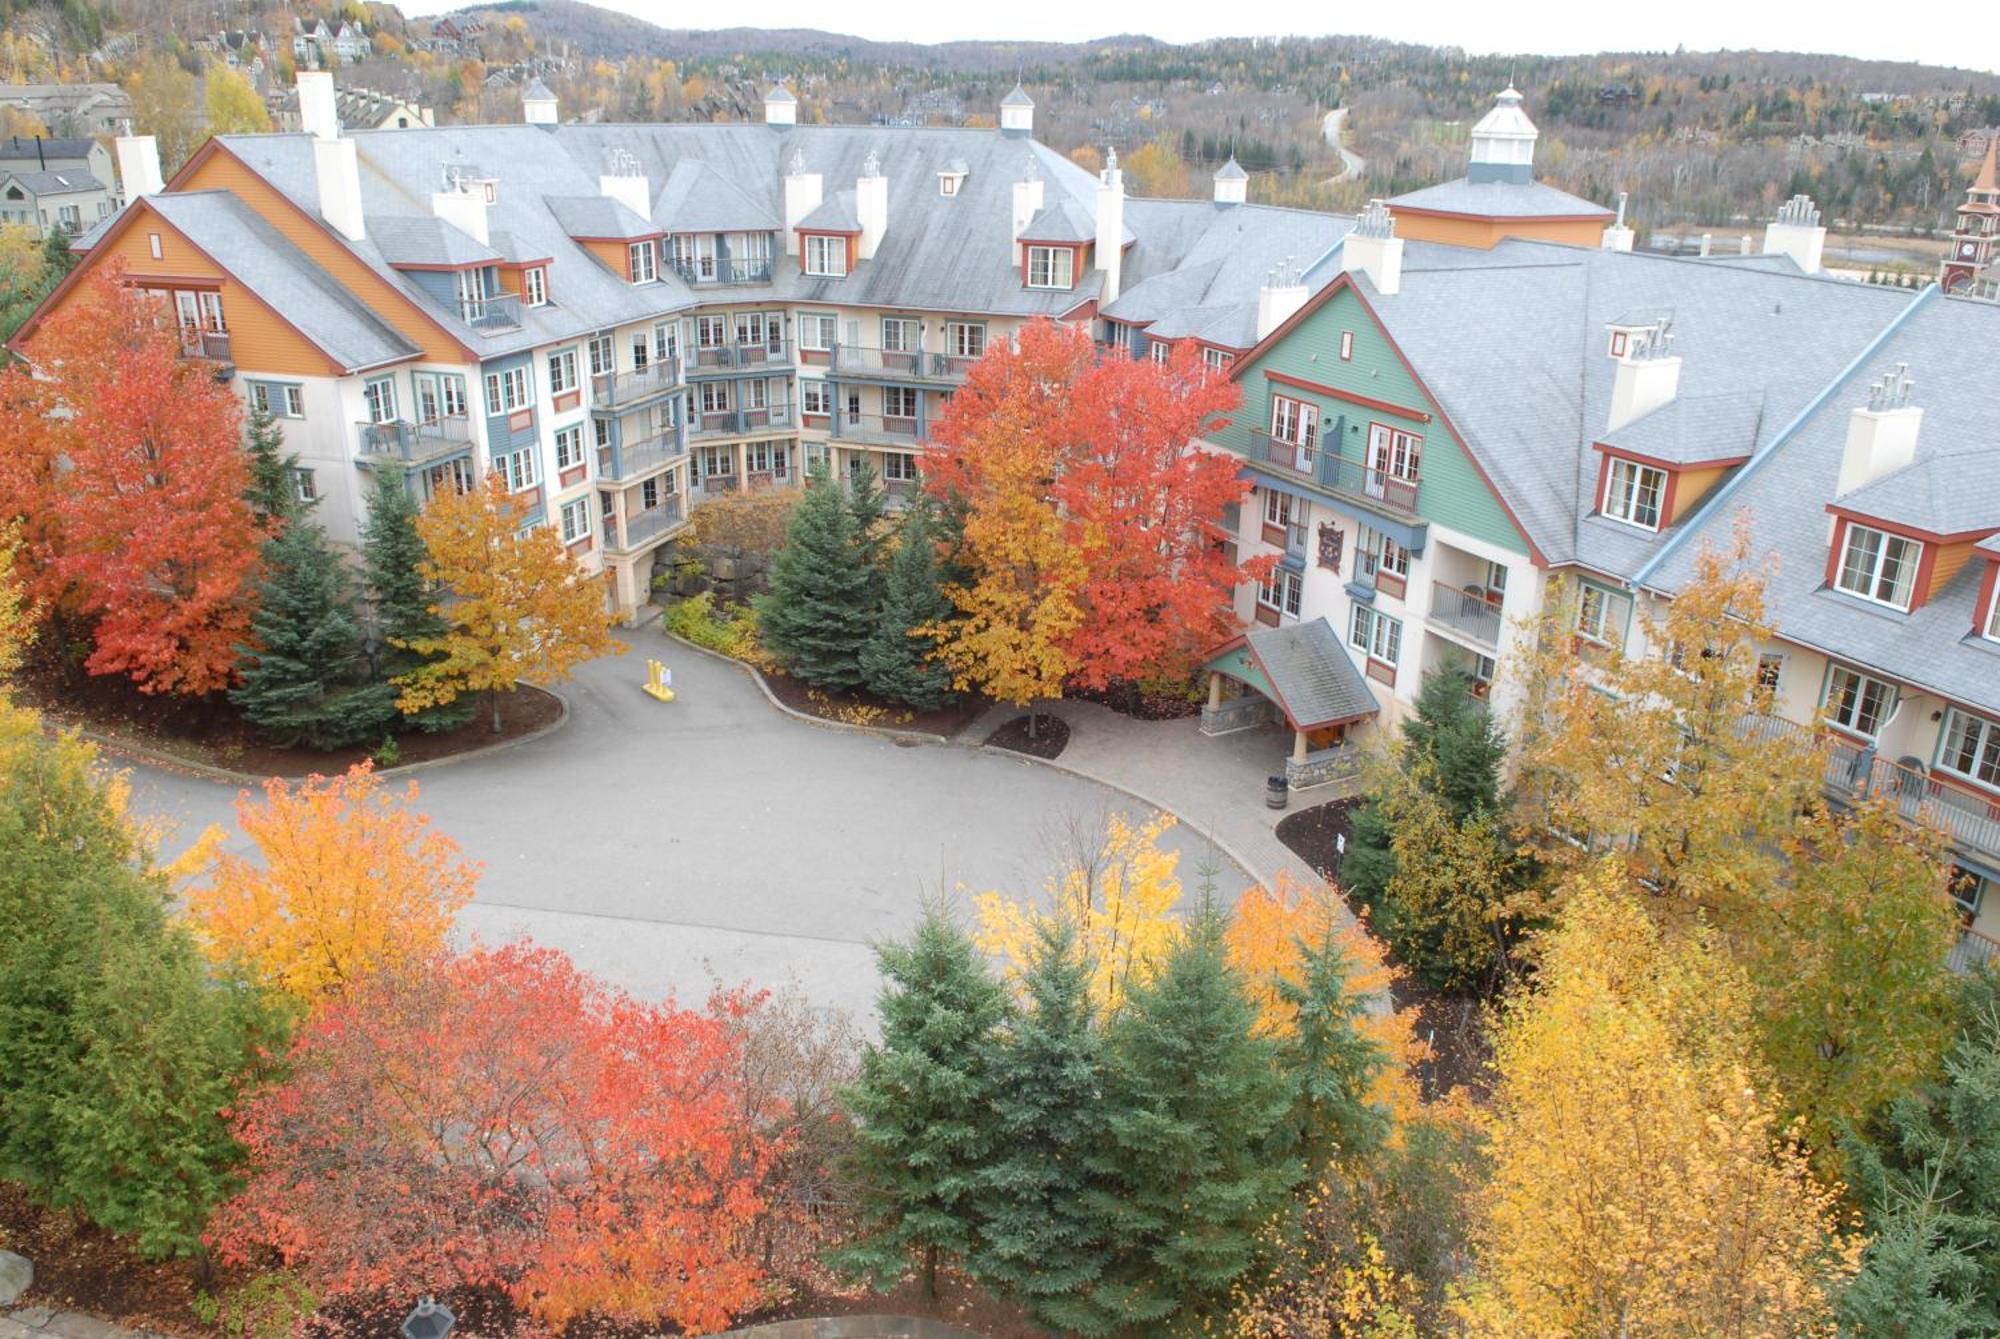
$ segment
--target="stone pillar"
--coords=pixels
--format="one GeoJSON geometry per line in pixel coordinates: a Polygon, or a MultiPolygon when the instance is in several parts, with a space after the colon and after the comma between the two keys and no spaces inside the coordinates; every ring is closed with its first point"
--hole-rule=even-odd
{"type": "Polygon", "coordinates": [[[1295,740],[1292,760],[1302,766],[1307,760],[1309,746],[1307,733],[1301,729],[1295,729],[1295,740]]]}
{"type": "Polygon", "coordinates": [[[1209,675],[1208,692],[1208,705],[1211,710],[1219,709],[1222,703],[1222,675],[1218,672],[1211,671],[1209,675]]]}

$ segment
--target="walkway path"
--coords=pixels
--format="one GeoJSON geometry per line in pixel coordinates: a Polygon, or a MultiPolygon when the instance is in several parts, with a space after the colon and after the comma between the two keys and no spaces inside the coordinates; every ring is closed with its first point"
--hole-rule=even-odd
{"type": "Polygon", "coordinates": [[[1323,118],[1323,135],[1327,144],[1336,150],[1343,162],[1343,170],[1339,176],[1328,179],[1325,184],[1334,184],[1346,180],[1359,178],[1365,170],[1365,159],[1347,149],[1344,143],[1345,122],[1349,109],[1342,107],[1329,110],[1323,118]]]}
{"type": "MultiPolygon", "coordinates": [[[[486,867],[477,896],[460,929],[493,942],[524,934],[568,951],[586,968],[647,997],[702,998],[714,981],[777,985],[794,978],[814,1003],[870,1017],[877,982],[869,942],[907,930],[927,894],[964,888],[1038,892],[1058,863],[1065,829],[1099,827],[1108,809],[1148,818],[1151,809],[1101,785],[1000,751],[898,741],[803,723],[776,711],[741,670],[670,642],[651,626],[627,634],[631,652],[587,665],[563,691],[573,710],[567,727],[517,748],[424,772],[420,807],[486,867]],[[661,656],[672,668],[680,700],[661,706],[640,692],[645,656],[661,656]]],[[[1271,837],[1259,790],[1283,744],[1198,738],[1190,721],[1148,726],[1067,703],[1079,712],[1072,748],[1076,765],[1173,806],[1194,825],[1211,824],[1261,877],[1287,858],[1271,837]]],[[[229,824],[233,787],[142,767],[133,773],[134,811],[174,822],[171,855],[211,823],[229,824]]],[[[1186,824],[1170,838],[1191,888],[1197,868],[1219,865],[1218,890],[1232,900],[1249,880],[1186,824]]]]}

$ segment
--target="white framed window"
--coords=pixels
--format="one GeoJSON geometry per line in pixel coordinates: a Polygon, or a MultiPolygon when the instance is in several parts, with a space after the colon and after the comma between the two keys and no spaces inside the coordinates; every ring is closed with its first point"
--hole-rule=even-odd
{"type": "Polygon", "coordinates": [[[919,324],[914,318],[884,317],[881,322],[881,347],[884,352],[913,353],[918,352],[920,335],[919,324]]]}
{"type": "Polygon", "coordinates": [[[1299,447],[1308,464],[1318,439],[1319,405],[1281,395],[1273,395],[1272,400],[1271,434],[1274,439],[1299,447]]]}
{"type": "Polygon", "coordinates": [[[1872,739],[1893,712],[1897,699],[1895,686],[1843,666],[1835,665],[1829,671],[1823,711],[1830,722],[1849,732],[1872,739]]]}
{"type": "Polygon", "coordinates": [[[724,381],[708,381],[701,384],[701,409],[703,413],[719,413],[728,411],[731,407],[729,382],[724,381]]]}
{"type": "Polygon", "coordinates": [[[1369,658],[1392,668],[1399,664],[1402,632],[1401,620],[1379,612],[1367,604],[1358,603],[1353,606],[1350,623],[1350,644],[1369,658]]]}
{"type": "Polygon", "coordinates": [[[832,314],[810,313],[798,316],[799,343],[802,349],[817,351],[828,351],[834,346],[838,338],[837,320],[832,314]]]}
{"type": "Polygon", "coordinates": [[[882,458],[883,462],[882,476],[886,481],[913,482],[918,478],[917,458],[914,454],[900,453],[885,453],[882,458]]]}
{"type": "MultiPolygon", "coordinates": [[[[1265,523],[1275,526],[1290,526],[1293,521],[1295,499],[1290,495],[1274,489],[1267,489],[1265,493],[1265,523]]],[[[1302,511],[1303,504],[1299,504],[1302,511]]]]}
{"type": "Polygon", "coordinates": [[[294,495],[298,502],[309,504],[317,500],[318,496],[313,469],[294,467],[291,472],[291,477],[294,495]]]}
{"type": "Polygon", "coordinates": [[[1985,619],[1984,636],[1989,639],[2000,641],[2000,582],[1996,582],[1995,591],[1985,619]]]}
{"type": "Polygon", "coordinates": [[[632,284],[655,283],[657,276],[655,243],[651,240],[628,244],[628,271],[632,284]]]}
{"type": "Polygon", "coordinates": [[[253,382],[250,386],[250,396],[253,407],[279,418],[300,418],[304,416],[303,394],[301,386],[291,384],[260,382],[253,382]]]}
{"type": "Polygon", "coordinates": [[[1172,344],[1162,340],[1152,340],[1148,346],[1148,353],[1151,362],[1158,365],[1165,365],[1171,360],[1172,344]]]}
{"type": "Polygon", "coordinates": [[[1300,614],[1302,582],[1300,574],[1288,568],[1280,567],[1275,569],[1267,582],[1260,583],[1258,597],[1260,605],[1294,617],[1300,614]]]}
{"type": "Polygon", "coordinates": [[[589,537],[592,532],[590,500],[588,496],[561,504],[559,510],[560,532],[564,544],[570,544],[589,537]]]}
{"type": "Polygon", "coordinates": [[[1408,550],[1387,534],[1382,534],[1378,562],[1378,569],[1407,580],[1411,556],[1408,550]]]}
{"type": "Polygon", "coordinates": [[[1604,646],[1622,646],[1629,622],[1631,607],[1631,596],[1591,584],[1583,584],[1579,591],[1576,630],[1585,640],[1604,646]]]}
{"type": "MultiPolygon", "coordinates": [[[[659,480],[657,476],[643,481],[641,485],[641,510],[650,510],[658,506],[660,499],[659,480]]],[[[608,493],[603,496],[607,516],[610,509],[608,493]]]]}
{"type": "Polygon", "coordinates": [[[653,343],[652,352],[655,360],[663,362],[678,356],[678,325],[670,321],[656,323],[652,336],[653,343]]]}
{"type": "Polygon", "coordinates": [[[727,316],[717,315],[705,315],[697,317],[697,348],[706,350],[725,347],[729,341],[729,324],[727,316]]]}
{"type": "Polygon", "coordinates": [[[1027,249],[1027,285],[1032,288],[1069,289],[1073,287],[1075,251],[1068,247],[1030,245],[1027,249]]]}
{"type": "Polygon", "coordinates": [[[594,336],[588,341],[587,348],[588,364],[590,372],[593,377],[609,374],[615,371],[615,347],[612,337],[608,334],[594,336]]]}
{"type": "Polygon", "coordinates": [[[951,172],[944,172],[939,174],[939,191],[941,196],[952,197],[958,193],[963,178],[962,174],[951,172]]]}
{"type": "Polygon", "coordinates": [[[742,383],[741,403],[745,409],[761,409],[767,407],[769,384],[765,379],[752,379],[742,383]]]}
{"type": "Polygon", "coordinates": [[[1606,517],[1650,531],[1658,529],[1667,479],[1665,470],[1614,457],[1608,470],[1601,510],[1606,517]]]}
{"type": "Polygon", "coordinates": [[[573,347],[550,354],[547,361],[551,395],[558,395],[578,389],[577,352],[573,347]]]}
{"type": "Polygon", "coordinates": [[[1845,592],[1901,610],[1908,610],[1923,549],[1922,542],[1849,521],[1845,528],[1843,551],[1836,573],[1835,587],[1845,592]]]}
{"type": "Polygon", "coordinates": [[[509,490],[516,492],[535,486],[539,480],[534,449],[531,447],[494,456],[493,471],[499,475],[509,490]]]}
{"type": "Polygon", "coordinates": [[[546,268],[537,266],[523,270],[523,303],[529,307],[540,307],[548,304],[548,296],[546,268]]]}
{"type": "Polygon", "coordinates": [[[951,358],[976,359],[983,356],[986,345],[986,328],[983,323],[967,322],[950,322],[946,324],[947,350],[951,358]]]}
{"type": "Polygon", "coordinates": [[[1756,670],[1757,683],[1760,690],[1775,695],[1781,686],[1786,656],[1780,652],[1763,652],[1758,655],[1756,670]]]}
{"type": "Polygon", "coordinates": [[[918,390],[908,387],[892,386],[883,388],[883,411],[885,417],[908,418],[916,418],[918,406],[918,390]]]}
{"type": "Polygon", "coordinates": [[[848,239],[844,236],[809,234],[804,237],[804,274],[821,277],[844,277],[848,271],[848,239]]]}
{"type": "Polygon", "coordinates": [[[531,404],[527,368],[518,366],[499,372],[486,374],[485,383],[488,415],[497,417],[531,404]]]}
{"type": "Polygon", "coordinates": [[[602,418],[593,418],[592,427],[593,445],[600,449],[608,448],[611,440],[611,425],[609,420],[602,418]]]}
{"type": "Polygon", "coordinates": [[[554,435],[556,461],[559,470],[567,470],[584,463],[584,442],[581,424],[559,429],[554,435]]]}
{"type": "Polygon", "coordinates": [[[1394,429],[1382,424],[1371,424],[1369,430],[1369,477],[1366,482],[1368,491],[1379,495],[1387,490],[1391,479],[1414,485],[1419,476],[1423,438],[1418,435],[1394,429]]]}
{"type": "Polygon", "coordinates": [[[2000,723],[1971,714],[1955,707],[1948,710],[1942,731],[1938,767],[1959,776],[2000,791],[2000,723]]]}
{"type": "Polygon", "coordinates": [[[450,418],[464,418],[469,416],[466,384],[462,376],[448,375],[439,378],[437,383],[440,394],[440,403],[443,416],[450,418]]]}
{"type": "MultiPolygon", "coordinates": [[[[762,313],[739,313],[735,319],[735,331],[736,343],[740,346],[754,348],[764,346],[766,339],[766,316],[762,313]]],[[[779,318],[774,316],[768,319],[774,335],[781,324],[779,318]]]]}
{"type": "Polygon", "coordinates": [[[1354,347],[1354,332],[1350,330],[1345,330],[1341,333],[1339,353],[1340,360],[1351,361],[1354,347]]]}
{"type": "Polygon", "coordinates": [[[801,408],[805,415],[829,415],[831,411],[831,396],[827,382],[815,378],[800,380],[801,408]]]}
{"type": "Polygon", "coordinates": [[[1232,365],[1235,355],[1230,352],[1214,348],[1205,348],[1201,351],[1204,365],[1209,371],[1224,371],[1232,365]]]}
{"type": "Polygon", "coordinates": [[[393,422],[397,417],[397,407],[394,382],[392,378],[385,377],[365,382],[364,387],[364,402],[371,423],[382,424],[393,422]]]}

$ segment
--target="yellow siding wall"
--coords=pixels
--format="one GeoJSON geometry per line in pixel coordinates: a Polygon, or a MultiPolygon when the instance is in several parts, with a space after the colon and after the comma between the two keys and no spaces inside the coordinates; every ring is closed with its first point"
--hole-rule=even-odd
{"type": "Polygon", "coordinates": [[[1975,554],[1976,541],[1968,541],[1940,546],[1933,568],[1930,584],[1923,596],[1927,600],[1936,597],[1975,554]]]}
{"type": "Polygon", "coordinates": [[[1672,514],[1665,519],[1665,524],[1671,525],[1692,512],[1715,485],[1730,471],[1726,468],[1680,470],[1676,481],[1672,514]]]}
{"type": "Polygon", "coordinates": [[[1490,249],[1508,237],[1594,247],[1600,245],[1605,222],[1597,220],[1496,220],[1457,216],[1441,216],[1393,211],[1395,234],[1401,238],[1479,249],[1490,249]]]}

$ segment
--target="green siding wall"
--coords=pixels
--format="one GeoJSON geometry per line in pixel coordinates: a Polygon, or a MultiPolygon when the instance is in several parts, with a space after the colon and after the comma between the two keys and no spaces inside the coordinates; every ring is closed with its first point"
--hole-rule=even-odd
{"type": "Polygon", "coordinates": [[[1342,289],[1293,328],[1277,345],[1247,363],[1239,378],[1245,400],[1231,425],[1208,436],[1217,445],[1250,456],[1252,434],[1267,431],[1271,420],[1270,396],[1274,387],[1264,373],[1274,372],[1432,414],[1430,422],[1407,419],[1387,412],[1299,389],[1276,386],[1278,391],[1320,405],[1322,428],[1329,433],[1337,417],[1347,419],[1339,454],[1348,459],[1364,460],[1370,422],[1422,435],[1423,445],[1418,506],[1425,519],[1526,556],[1530,551],[1525,539],[1442,421],[1440,410],[1405,368],[1381,328],[1351,290],[1342,289]],[[1341,333],[1351,330],[1354,336],[1351,360],[1340,359],[1341,333]]]}

